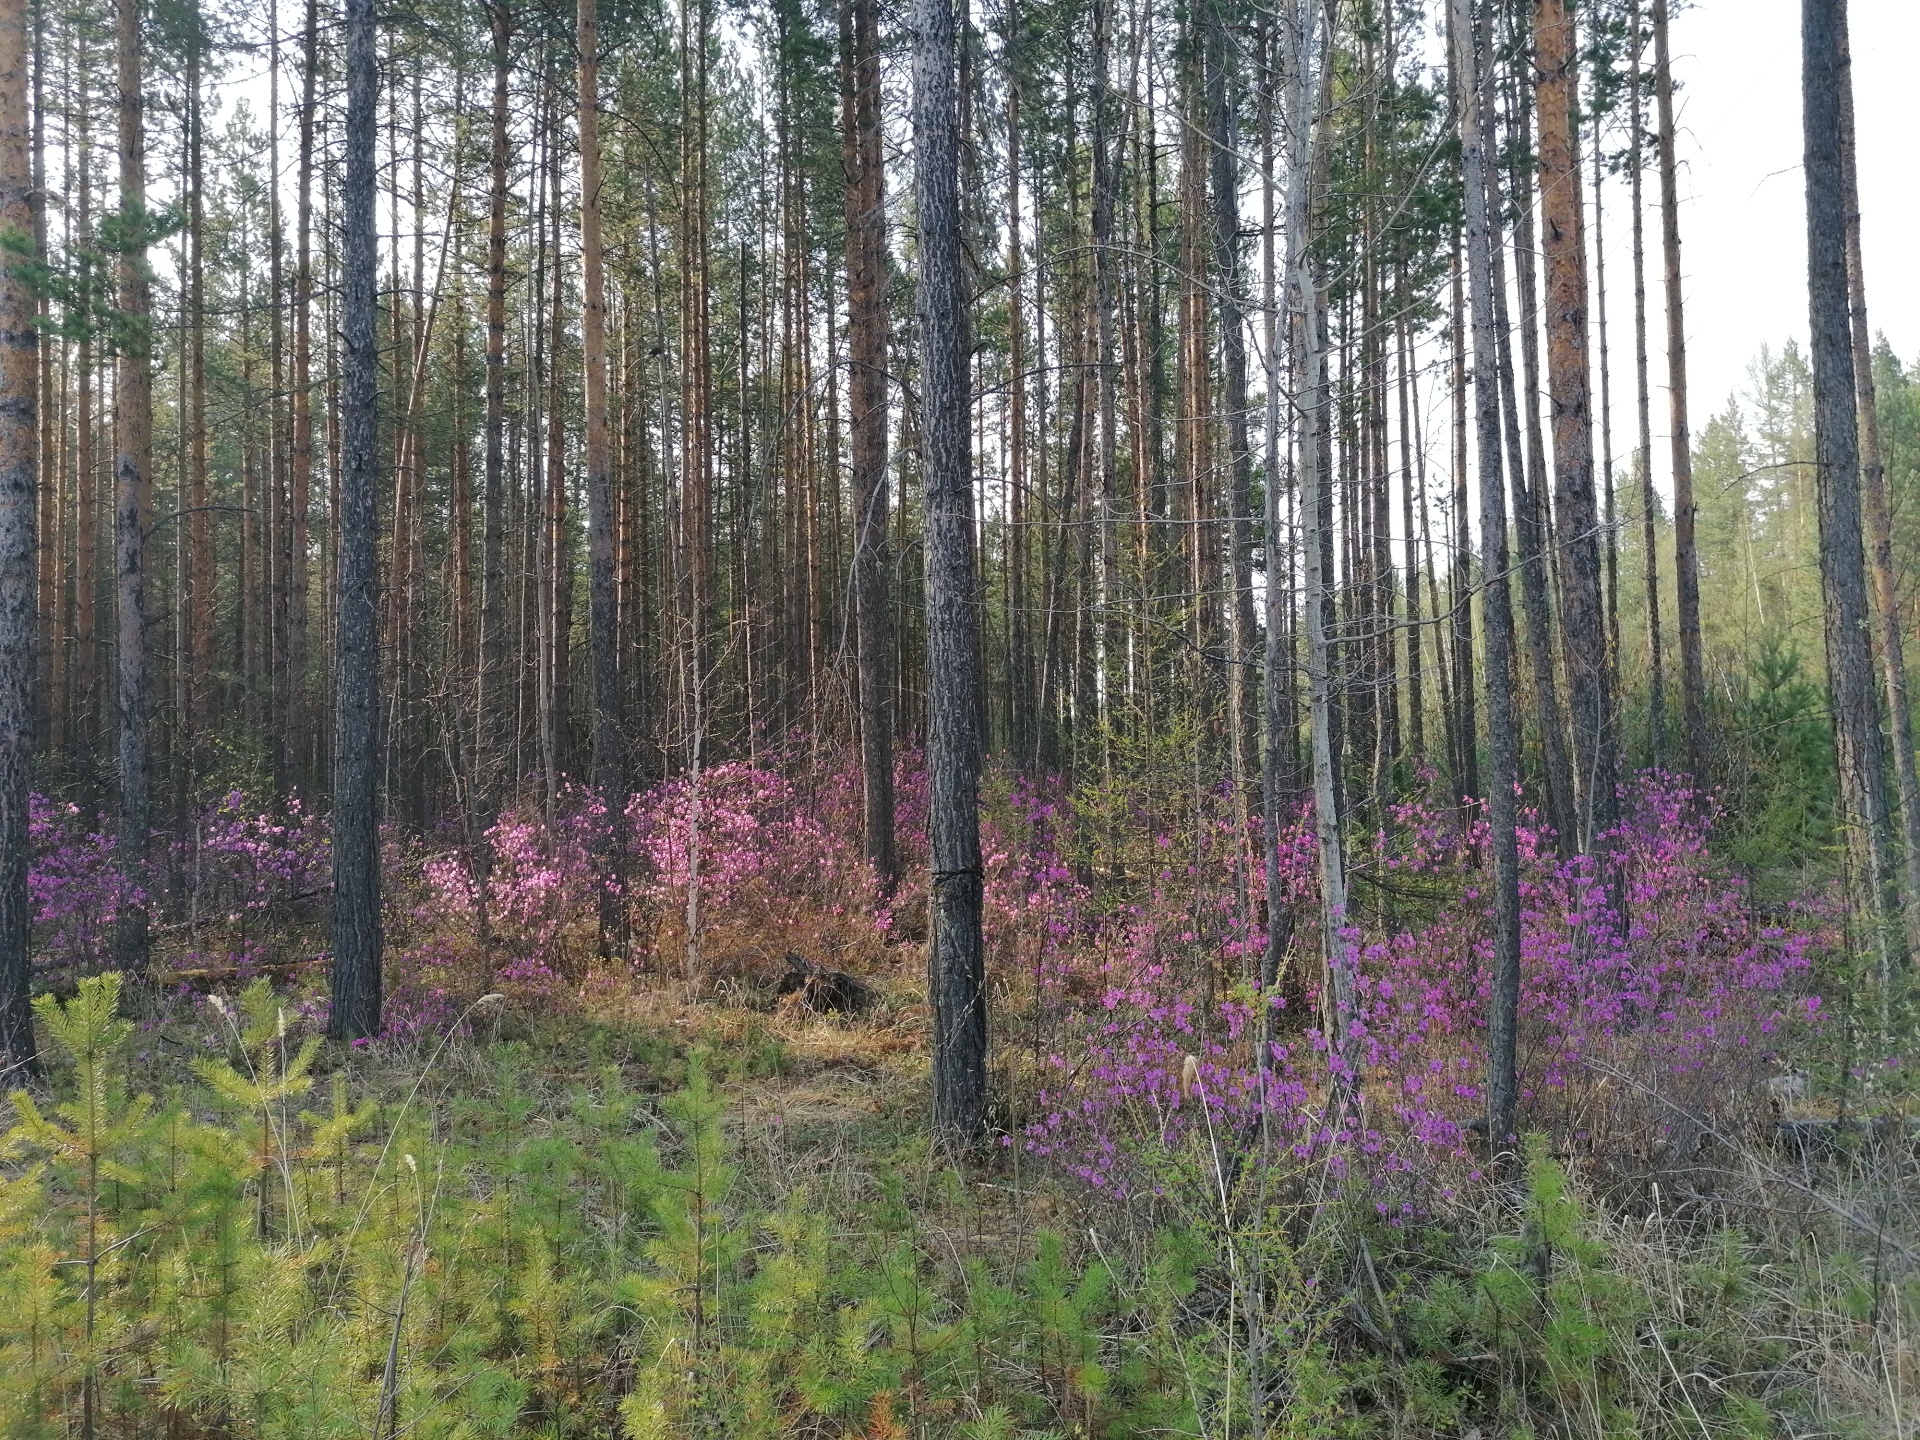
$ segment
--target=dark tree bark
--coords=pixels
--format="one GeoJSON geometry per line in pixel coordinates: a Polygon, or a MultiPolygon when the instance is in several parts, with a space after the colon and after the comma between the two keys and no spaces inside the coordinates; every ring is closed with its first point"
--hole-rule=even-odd
{"type": "Polygon", "coordinates": [[[1659,502],[1651,470],[1651,421],[1644,229],[1644,140],[1640,13],[1637,0],[1631,12],[1629,89],[1633,131],[1630,167],[1630,194],[1635,322],[1635,353],[1637,437],[1635,463],[1640,486],[1649,673],[1649,752],[1651,765],[1658,770],[1664,763],[1666,736],[1666,686],[1656,522],[1659,502]]]}
{"type": "MultiPolygon", "coordinates": [[[[99,599],[100,478],[98,471],[96,408],[100,391],[95,326],[88,322],[76,347],[75,444],[75,531],[73,569],[73,649],[71,749],[89,812],[99,804],[100,721],[103,707],[100,682],[99,599]]],[[[96,154],[92,141],[91,58],[82,56],[77,65],[80,72],[77,101],[78,201],[73,237],[83,251],[92,249],[95,239],[93,208],[96,154]]],[[[91,316],[102,301],[92,267],[84,268],[79,279],[77,301],[83,315],[91,316]]]]}
{"type": "Polygon", "coordinates": [[[121,874],[131,893],[122,896],[115,935],[116,963],[130,975],[144,974],[148,965],[149,929],[145,867],[150,821],[149,685],[146,642],[145,541],[151,505],[151,329],[146,241],[143,51],[140,0],[116,0],[120,188],[115,430],[117,701],[120,806],[116,853],[121,874]]]}
{"type": "Polygon", "coordinates": [[[190,256],[187,267],[186,447],[189,561],[186,577],[188,663],[186,733],[181,742],[186,754],[188,781],[198,775],[200,750],[211,713],[215,599],[214,527],[211,506],[206,408],[205,237],[202,98],[203,42],[197,34],[188,42],[185,126],[188,156],[187,235],[190,256]]]}
{"type": "Polygon", "coordinates": [[[1664,269],[1667,315],[1671,453],[1673,473],[1676,591],[1681,693],[1688,767],[1695,778],[1704,784],[1708,772],[1703,648],[1700,611],[1699,572],[1695,534],[1697,508],[1694,496],[1688,404],[1688,382],[1671,63],[1668,34],[1668,0],[1653,0],[1659,157],[1661,178],[1664,269]]]}
{"type": "Polygon", "coordinates": [[[1489,221],[1489,125],[1480,88],[1485,39],[1472,0],[1451,0],[1452,47],[1462,144],[1467,264],[1474,346],[1474,393],[1483,577],[1483,616],[1486,639],[1485,688],[1489,746],[1487,803],[1493,866],[1494,940],[1488,1026],[1488,1139],[1494,1154],[1508,1153],[1517,1128],[1517,1025],[1520,982],[1520,911],[1515,784],[1518,777],[1518,719],[1514,699],[1514,629],[1508,572],[1507,518],[1501,464],[1502,408],[1491,255],[1494,240],[1489,221]]]}
{"type": "Polygon", "coordinates": [[[585,421],[584,454],[588,547],[589,625],[592,719],[591,783],[605,807],[599,907],[602,948],[609,945],[619,917],[619,859],[627,788],[623,701],[617,644],[616,545],[608,413],[609,405],[606,304],[601,217],[601,152],[598,121],[600,37],[596,0],[579,0],[577,15],[578,87],[577,114],[581,180],[582,342],[585,421]]]}
{"type": "MultiPolygon", "coordinates": [[[[1488,162],[1487,218],[1506,463],[1514,494],[1516,556],[1527,653],[1543,761],[1545,814],[1563,853],[1570,852],[1575,839],[1572,764],[1553,653],[1547,525],[1542,498],[1547,481],[1544,446],[1538,421],[1537,334],[1531,205],[1521,204],[1514,240],[1518,288],[1521,299],[1521,343],[1524,386],[1515,378],[1509,320],[1500,176],[1492,161],[1499,152],[1493,132],[1485,139],[1488,162]],[[1521,418],[1523,397],[1527,407],[1524,425],[1521,418]]],[[[1483,99],[1484,123],[1493,126],[1493,106],[1483,99]]]]}
{"type": "Polygon", "coordinates": [[[608,412],[608,380],[601,210],[601,160],[598,119],[599,31],[596,0],[579,0],[577,20],[578,76],[578,131],[581,170],[582,338],[585,426],[584,460],[589,558],[589,621],[591,657],[593,783],[612,816],[625,799],[625,767],[615,608],[615,549],[608,412]]]}
{"type": "MultiPolygon", "coordinates": [[[[17,262],[0,271],[0,1082],[14,1087],[37,1065],[30,992],[29,802],[35,711],[37,608],[36,585],[39,353],[36,290],[17,262]]],[[[7,0],[0,8],[0,230],[11,236],[32,235],[34,181],[29,158],[29,11],[26,0],[7,0]]]]}
{"type": "Polygon", "coordinates": [[[342,293],[341,462],[338,540],[336,698],[337,724],[333,826],[334,901],[330,1036],[347,1040],[377,1034],[381,1026],[382,1000],[379,835],[378,831],[379,717],[376,533],[375,499],[378,483],[375,192],[375,21],[373,0],[347,0],[345,33],[347,104],[342,192],[342,293]]]}
{"type": "Polygon", "coordinates": [[[492,824],[502,788],[501,778],[510,745],[510,694],[507,658],[506,491],[506,230],[508,195],[511,12],[505,0],[498,0],[489,7],[493,69],[490,127],[486,311],[484,473],[482,499],[482,573],[479,674],[473,794],[479,814],[478,832],[492,824]]]}
{"type": "Polygon", "coordinates": [[[1856,921],[1869,934],[1884,985],[1904,962],[1899,889],[1886,791],[1886,755],[1876,709],[1860,490],[1857,394],[1850,316],[1841,99],[1846,82],[1845,0],[1802,0],[1803,108],[1811,350],[1815,419],[1815,454],[1827,670],[1844,816],[1855,873],[1856,921]]]}
{"type": "Polygon", "coordinates": [[[883,890],[891,888],[898,873],[894,829],[893,724],[887,542],[889,513],[887,369],[888,355],[887,253],[878,15],[875,0],[842,0],[842,132],[847,236],[850,478],[854,515],[854,592],[866,853],[883,890]]]}
{"type": "Polygon", "coordinates": [[[966,299],[962,267],[958,173],[960,130],[956,92],[957,48],[952,0],[916,0],[913,69],[913,124],[920,265],[917,304],[921,335],[921,439],[926,537],[931,886],[930,993],[933,1015],[933,1111],[936,1130],[957,1143],[977,1137],[984,1122],[988,1036],[982,931],[983,880],[978,821],[980,747],[976,698],[979,664],[969,440],[966,299]]]}
{"type": "Polygon", "coordinates": [[[1862,486],[1866,510],[1874,604],[1879,626],[1879,651],[1901,819],[1908,946],[1920,938],[1920,800],[1920,774],[1916,767],[1899,592],[1893,550],[1892,525],[1872,363],[1872,342],[1866,300],[1849,41],[1846,31],[1846,0],[1840,0],[1842,54],[1839,103],[1853,364],[1858,395],[1862,486]]]}

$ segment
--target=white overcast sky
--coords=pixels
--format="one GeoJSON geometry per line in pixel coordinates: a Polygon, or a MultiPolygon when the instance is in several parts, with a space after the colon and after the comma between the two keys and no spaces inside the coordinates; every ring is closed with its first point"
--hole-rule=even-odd
{"type": "MultiPolygon", "coordinates": [[[[1689,305],[1690,384],[1695,431],[1744,382],[1747,365],[1761,346],[1804,337],[1807,329],[1799,60],[1799,0],[1699,0],[1673,22],[1674,69],[1682,88],[1678,112],[1684,259],[1689,305]]],[[[1869,316],[1905,361],[1920,359],[1920,265],[1915,264],[1920,222],[1920,191],[1915,177],[1920,91],[1913,60],[1920,54],[1920,0],[1850,0],[1869,316]]],[[[1625,234],[1609,229],[1609,270],[1625,252],[1625,234]]],[[[1663,328],[1655,323],[1656,369],[1663,328]]],[[[1630,325],[1630,310],[1615,319],[1630,325]]]]}

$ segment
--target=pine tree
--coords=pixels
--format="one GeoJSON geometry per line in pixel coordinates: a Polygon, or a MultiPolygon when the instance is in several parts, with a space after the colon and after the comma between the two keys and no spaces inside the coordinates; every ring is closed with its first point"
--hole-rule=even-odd
{"type": "Polygon", "coordinates": [[[1900,890],[1886,790],[1886,754],[1875,702],[1859,467],[1858,415],[1848,277],[1842,116],[1847,73],[1845,0],[1802,0],[1804,157],[1820,566],[1829,685],[1844,819],[1853,869],[1854,918],[1878,959],[1883,994],[1905,957],[1900,890]]]}
{"type": "Polygon", "coordinates": [[[1506,501],[1501,469],[1502,435],[1491,249],[1496,240],[1489,216],[1489,157],[1492,126],[1481,91],[1487,36],[1474,0],[1450,0],[1450,30],[1462,152],[1468,285],[1473,315],[1475,408],[1486,651],[1484,666],[1489,748],[1487,809],[1492,847],[1494,934],[1488,1025],[1488,1141],[1495,1155],[1509,1152],[1515,1133],[1518,1092],[1516,1068],[1521,934],[1515,786],[1519,772],[1519,725],[1514,698],[1513,612],[1509,593],[1506,501]]]}
{"type": "Polygon", "coordinates": [[[918,315],[921,329],[921,457],[926,489],[931,911],[929,986],[933,1017],[933,1113],[936,1130],[957,1142],[971,1141],[985,1120],[987,1024],[982,927],[983,877],[978,814],[980,739],[977,731],[979,666],[971,473],[968,454],[969,410],[966,301],[961,261],[956,36],[952,0],[916,0],[913,78],[916,213],[919,239],[918,315]]]}
{"type": "Polygon", "coordinates": [[[116,855],[128,895],[117,913],[116,961],[128,974],[143,975],[148,964],[149,926],[145,867],[151,823],[150,705],[147,632],[146,537],[151,521],[152,407],[152,331],[149,310],[150,280],[146,254],[150,224],[145,195],[145,99],[142,76],[144,43],[141,0],[116,0],[120,205],[113,236],[118,255],[118,314],[114,317],[116,354],[115,441],[116,626],[117,630],[116,699],[120,800],[116,855]]]}
{"type": "Polygon", "coordinates": [[[32,256],[19,254],[20,241],[32,234],[33,177],[29,152],[28,80],[30,9],[22,0],[0,5],[0,229],[9,241],[0,280],[0,1075],[17,1081],[36,1064],[30,994],[29,938],[32,914],[28,885],[30,797],[36,674],[36,593],[39,339],[36,295],[24,268],[32,256]]]}
{"type": "Polygon", "coordinates": [[[347,109],[343,187],[341,331],[344,347],[340,404],[342,439],[338,536],[335,787],[333,820],[334,906],[330,1035],[348,1040],[379,1033],[382,1014],[380,871],[378,812],[379,712],[375,502],[378,480],[374,109],[376,104],[375,23],[372,0],[348,0],[346,35],[347,109]]]}

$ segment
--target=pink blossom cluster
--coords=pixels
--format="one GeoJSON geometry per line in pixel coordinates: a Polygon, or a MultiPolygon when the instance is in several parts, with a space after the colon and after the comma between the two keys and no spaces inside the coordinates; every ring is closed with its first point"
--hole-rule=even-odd
{"type": "MultiPolygon", "coordinates": [[[[1343,936],[1355,963],[1358,1012],[1350,1021],[1360,1066],[1354,1103],[1338,1111],[1330,1050],[1321,1026],[1283,1027],[1260,1064],[1261,1008],[1284,1002],[1178,957],[1208,924],[1221,888],[1168,865],[1154,878],[1154,900],[1089,930],[1081,963],[1097,967],[1102,982],[1043,1061],[1048,1078],[1024,1140],[1096,1186],[1124,1191],[1150,1182],[1150,1154],[1206,1128],[1242,1137],[1256,1124],[1282,1136],[1300,1158],[1331,1149],[1337,1166],[1363,1156],[1376,1178],[1473,1164],[1468,1125],[1482,1115],[1491,944],[1484,823],[1408,804],[1360,868],[1381,885],[1431,898],[1423,922],[1385,935],[1354,923],[1343,936]]],[[[1586,1143],[1630,1113],[1660,1129],[1668,1111],[1734,1102],[1763,1076],[1792,1027],[1818,1019],[1819,999],[1806,992],[1818,916],[1793,929],[1763,923],[1739,878],[1724,874],[1709,857],[1710,802],[1661,776],[1634,786],[1627,818],[1604,847],[1605,859],[1559,857],[1550,834],[1530,815],[1522,833],[1521,1075],[1523,1122],[1586,1143]]],[[[1315,905],[1314,850],[1305,818],[1280,847],[1289,895],[1315,905]]],[[[1317,998],[1320,976],[1313,917],[1302,915],[1292,957],[1315,970],[1305,989],[1317,998]]]]}
{"type": "Polygon", "coordinates": [[[89,827],[78,805],[37,795],[30,796],[29,829],[32,852],[27,879],[34,926],[35,966],[50,974],[82,973],[99,968],[109,952],[114,921],[129,890],[117,867],[116,847],[112,835],[89,827]]]}
{"type": "Polygon", "coordinates": [[[90,826],[77,804],[35,796],[31,799],[29,889],[33,907],[35,964],[44,974],[65,976],[97,969],[107,961],[114,920],[130,897],[145,897],[178,913],[191,937],[186,962],[243,968],[262,959],[268,929],[285,920],[290,910],[323,894],[330,879],[330,837],[324,821],[310,814],[297,794],[276,808],[261,805],[235,790],[210,801],[193,814],[185,834],[152,849],[145,886],[136,886],[120,873],[116,841],[110,832],[90,826]]]}
{"type": "Polygon", "coordinates": [[[697,878],[704,904],[723,907],[739,902],[750,889],[771,887],[787,895],[803,895],[835,905],[872,899],[872,879],[852,838],[858,815],[848,804],[846,780],[823,787],[831,805],[818,805],[819,790],[809,793],[786,774],[743,763],[729,763],[669,782],[634,797],[625,812],[635,852],[642,861],[650,899],[670,907],[683,902],[687,887],[697,878]]]}
{"type": "Polygon", "coordinates": [[[262,804],[236,789],[201,808],[186,834],[173,843],[169,869],[191,893],[185,907],[197,917],[237,924],[246,917],[320,897],[331,882],[331,835],[325,820],[310,813],[300,795],[292,795],[276,808],[262,804]]]}

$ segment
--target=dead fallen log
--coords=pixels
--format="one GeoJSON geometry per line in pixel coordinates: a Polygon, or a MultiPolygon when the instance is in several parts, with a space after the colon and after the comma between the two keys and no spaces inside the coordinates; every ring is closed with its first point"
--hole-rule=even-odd
{"type": "Polygon", "coordinates": [[[795,1004],[816,1014],[856,1015],[870,1009],[877,999],[877,992],[865,981],[849,973],[818,964],[791,950],[785,955],[786,970],[774,983],[775,994],[783,999],[794,997],[795,1004]]]}
{"type": "Polygon", "coordinates": [[[202,983],[249,979],[259,975],[282,975],[328,962],[329,956],[321,955],[295,960],[252,964],[247,966],[207,967],[161,970],[155,977],[163,983],[198,982],[202,983]]]}

